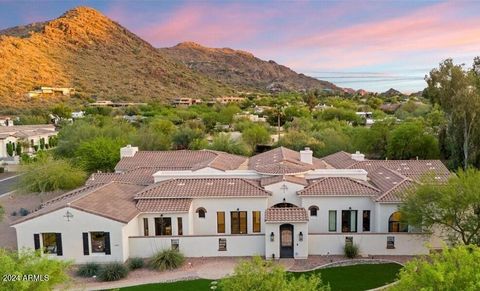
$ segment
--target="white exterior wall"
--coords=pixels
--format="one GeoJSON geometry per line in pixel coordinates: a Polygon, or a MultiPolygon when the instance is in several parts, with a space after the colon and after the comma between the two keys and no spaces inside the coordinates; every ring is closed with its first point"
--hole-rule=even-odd
{"type": "Polygon", "coordinates": [[[253,234],[253,216],[252,211],[261,211],[261,233],[264,233],[265,210],[267,206],[267,197],[253,198],[246,198],[240,197],[238,198],[213,198],[193,199],[191,208],[193,225],[193,234],[198,235],[217,235],[217,211],[221,211],[225,212],[225,234],[231,234],[230,211],[247,211],[247,234],[253,234]],[[200,207],[205,208],[206,212],[205,218],[199,218],[196,210],[200,207]]]}
{"type": "Polygon", "coordinates": [[[272,259],[274,254],[276,259],[280,257],[280,226],[284,224],[289,224],[293,225],[293,243],[294,247],[293,251],[295,259],[306,259],[308,256],[309,245],[308,232],[308,222],[284,222],[280,223],[266,223],[265,244],[265,255],[267,259],[272,259]],[[303,241],[299,241],[299,233],[302,232],[303,236],[303,241]],[[274,242],[271,241],[270,236],[273,231],[274,235],[274,242]]]}
{"type": "Polygon", "coordinates": [[[426,234],[398,233],[346,234],[313,234],[309,233],[309,255],[343,255],[344,253],[345,237],[349,236],[353,237],[353,243],[359,247],[359,251],[361,256],[374,255],[408,255],[429,254],[429,249],[427,246],[430,240],[430,236],[426,234]],[[387,236],[391,236],[395,237],[395,249],[387,249],[387,236]]]}
{"type": "Polygon", "coordinates": [[[289,182],[283,181],[263,187],[268,191],[272,192],[272,196],[268,200],[268,208],[276,204],[285,202],[283,201],[284,197],[286,202],[301,207],[301,198],[297,195],[297,191],[303,190],[305,186],[289,182]],[[285,185],[287,188],[285,191],[281,188],[285,185]]]}
{"type": "Polygon", "coordinates": [[[302,196],[302,207],[308,210],[310,206],[314,205],[318,207],[317,217],[309,217],[309,233],[331,233],[328,229],[329,210],[337,210],[337,232],[341,232],[341,216],[342,210],[348,210],[351,206],[351,210],[357,210],[357,232],[362,232],[362,210],[370,210],[370,226],[371,232],[375,231],[376,218],[375,207],[375,203],[371,198],[367,197],[338,196],[330,197],[320,196],[312,197],[308,197],[302,196]]]}
{"type": "Polygon", "coordinates": [[[265,239],[263,234],[253,234],[249,235],[232,235],[196,236],[148,237],[129,237],[130,257],[140,257],[145,258],[150,257],[159,251],[171,248],[171,239],[179,239],[179,250],[187,257],[211,257],[234,256],[265,256],[265,239]],[[219,251],[219,239],[224,237],[227,241],[227,251],[219,251]]]}
{"type": "MultiPolygon", "coordinates": [[[[63,208],[58,210],[18,224],[13,226],[16,230],[17,236],[18,249],[27,248],[34,249],[34,233],[62,233],[63,256],[51,255],[52,258],[63,259],[72,259],[77,263],[95,262],[124,261],[128,258],[124,254],[123,244],[124,244],[124,225],[123,223],[98,216],[72,208],[68,208],[68,211],[74,216],[68,221],[64,216],[67,210],[67,208],[63,208]],[[111,255],[97,254],[83,255],[82,232],[93,232],[95,231],[110,232],[111,255]]],[[[128,230],[134,229],[132,228],[127,226],[128,230]]]]}
{"type": "Polygon", "coordinates": [[[123,242],[122,247],[124,261],[130,257],[129,254],[129,240],[125,238],[127,238],[131,236],[135,236],[142,235],[139,233],[142,228],[138,228],[138,216],[133,219],[126,225],[123,227],[122,232],[122,238],[123,242]]]}

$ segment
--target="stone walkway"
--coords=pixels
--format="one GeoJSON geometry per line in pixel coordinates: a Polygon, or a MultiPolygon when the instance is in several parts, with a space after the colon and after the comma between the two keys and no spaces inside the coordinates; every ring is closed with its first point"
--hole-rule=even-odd
{"type": "MultiPolygon", "coordinates": [[[[246,258],[228,257],[222,258],[188,258],[183,266],[179,269],[172,271],[159,272],[147,269],[146,268],[129,272],[128,278],[113,282],[99,282],[92,278],[84,278],[74,277],[73,281],[68,285],[62,287],[69,290],[96,290],[111,289],[145,284],[171,282],[196,279],[201,278],[214,280],[222,278],[232,273],[236,264],[241,260],[246,258]]],[[[345,261],[350,264],[356,261],[370,260],[374,262],[381,260],[397,262],[403,264],[414,257],[410,256],[378,256],[366,258],[351,259],[347,259],[343,256],[310,256],[305,260],[281,259],[277,261],[285,267],[288,271],[298,272],[311,270],[327,266],[333,263],[345,261]]]]}

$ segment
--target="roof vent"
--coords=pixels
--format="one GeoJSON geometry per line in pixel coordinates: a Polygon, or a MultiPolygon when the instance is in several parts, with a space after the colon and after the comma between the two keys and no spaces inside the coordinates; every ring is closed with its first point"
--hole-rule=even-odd
{"type": "Polygon", "coordinates": [[[177,186],[185,186],[185,183],[178,183],[177,186]]]}
{"type": "Polygon", "coordinates": [[[213,185],[213,182],[208,182],[205,184],[209,186],[213,185]]]}

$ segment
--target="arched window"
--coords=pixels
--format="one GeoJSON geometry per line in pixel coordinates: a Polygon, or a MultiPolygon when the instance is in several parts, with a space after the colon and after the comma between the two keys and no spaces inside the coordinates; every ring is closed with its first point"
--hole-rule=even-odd
{"type": "Polygon", "coordinates": [[[198,213],[198,217],[201,218],[205,218],[205,216],[206,212],[207,212],[205,208],[201,207],[199,207],[198,209],[197,207],[196,213],[198,213]]]}
{"type": "Polygon", "coordinates": [[[319,208],[316,206],[313,205],[309,207],[310,216],[315,216],[316,218],[319,208]]]}
{"type": "Polygon", "coordinates": [[[408,224],[403,221],[402,218],[401,213],[397,211],[397,212],[392,213],[390,217],[389,218],[389,232],[408,232],[408,224]]]}

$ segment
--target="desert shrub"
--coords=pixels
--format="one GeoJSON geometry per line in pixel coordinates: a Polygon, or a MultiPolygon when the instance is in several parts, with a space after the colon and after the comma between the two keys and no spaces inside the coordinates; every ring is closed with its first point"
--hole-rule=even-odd
{"type": "Polygon", "coordinates": [[[358,246],[351,243],[346,243],[344,247],[344,255],[348,258],[355,258],[358,254],[359,250],[358,246]]]}
{"type": "Polygon", "coordinates": [[[25,216],[29,214],[30,213],[29,210],[28,210],[24,208],[20,208],[19,212],[18,212],[20,216],[25,216]]]}
{"type": "Polygon", "coordinates": [[[150,266],[155,269],[162,271],[163,270],[168,270],[175,269],[181,266],[183,263],[185,259],[183,255],[183,254],[176,250],[172,250],[168,249],[159,252],[155,255],[152,258],[150,262],[150,266]]]}
{"type": "Polygon", "coordinates": [[[130,269],[132,270],[142,268],[144,265],[144,260],[141,258],[136,257],[131,259],[130,260],[128,264],[130,269]]]}
{"type": "Polygon", "coordinates": [[[127,276],[128,275],[128,271],[127,267],[123,264],[122,263],[114,262],[115,263],[110,263],[106,264],[99,269],[98,276],[99,280],[104,281],[115,281],[123,278],[127,276]]]}
{"type": "Polygon", "coordinates": [[[80,266],[76,272],[77,276],[84,277],[92,277],[98,275],[100,269],[100,265],[97,263],[91,262],[80,266]]]}

